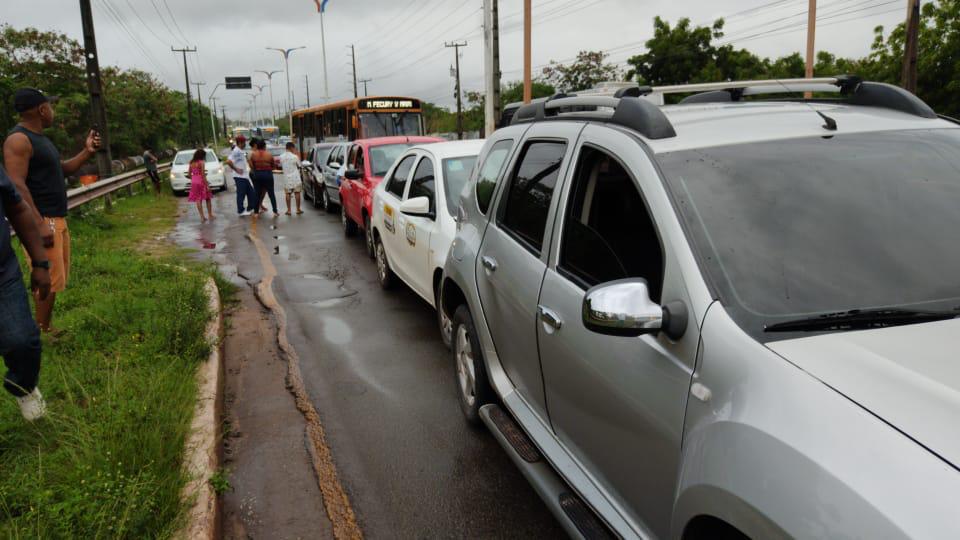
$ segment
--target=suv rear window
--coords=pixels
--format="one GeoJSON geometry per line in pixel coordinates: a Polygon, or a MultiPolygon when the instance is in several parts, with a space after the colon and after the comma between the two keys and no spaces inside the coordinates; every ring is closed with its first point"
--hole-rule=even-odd
{"type": "Polygon", "coordinates": [[[510,151],[513,145],[513,140],[502,140],[493,145],[484,160],[479,172],[476,187],[477,201],[479,209],[483,214],[487,213],[497,182],[505,164],[510,151]]]}
{"type": "Polygon", "coordinates": [[[498,223],[520,241],[536,252],[541,250],[548,212],[567,146],[565,142],[549,141],[534,141],[527,144],[519,160],[502,204],[498,210],[498,223]]]}

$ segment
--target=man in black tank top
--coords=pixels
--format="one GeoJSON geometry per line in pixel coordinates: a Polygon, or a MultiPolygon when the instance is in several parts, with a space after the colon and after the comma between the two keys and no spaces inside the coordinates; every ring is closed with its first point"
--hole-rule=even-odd
{"type": "Polygon", "coordinates": [[[50,99],[37,89],[21,88],[14,94],[14,107],[20,115],[20,123],[10,131],[3,145],[4,161],[8,175],[22,197],[31,208],[45,247],[50,265],[51,283],[51,293],[44,299],[36,298],[36,321],[43,332],[50,332],[56,293],[64,290],[69,275],[70,257],[69,233],[65,219],[67,214],[67,201],[65,177],[74,173],[96,152],[100,144],[99,134],[91,130],[87,137],[82,151],[68,161],[61,161],[59,152],[50,140],[42,133],[44,129],[53,125],[54,111],[50,99]]]}

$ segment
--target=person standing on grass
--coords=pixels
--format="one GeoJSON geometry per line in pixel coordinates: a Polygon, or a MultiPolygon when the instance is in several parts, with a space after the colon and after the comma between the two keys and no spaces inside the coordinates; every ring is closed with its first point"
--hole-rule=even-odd
{"type": "Polygon", "coordinates": [[[37,386],[40,371],[41,351],[40,331],[30,312],[29,300],[23,282],[20,266],[11,245],[10,226],[12,225],[21,243],[31,257],[31,288],[38,299],[43,300],[50,294],[51,280],[49,270],[50,266],[35,218],[34,211],[19,194],[4,170],[0,168],[0,252],[0,345],[0,351],[7,369],[3,382],[4,388],[16,398],[24,418],[30,422],[44,416],[46,405],[37,386]]]}
{"type": "Polygon", "coordinates": [[[230,153],[228,154],[227,165],[232,171],[237,193],[237,211],[240,216],[247,216],[253,214],[255,210],[256,196],[256,192],[251,181],[245,148],[246,144],[246,139],[243,135],[239,135],[236,140],[236,145],[232,146],[230,153]]]}
{"type": "Polygon", "coordinates": [[[266,149],[266,143],[258,139],[255,144],[255,148],[250,157],[252,167],[254,176],[254,184],[257,190],[257,213],[262,213],[267,211],[263,204],[265,197],[269,196],[274,216],[275,218],[279,213],[277,207],[276,198],[274,187],[273,169],[274,169],[273,157],[266,149]]]}
{"type": "MultiPolygon", "coordinates": [[[[52,318],[57,293],[65,290],[70,268],[70,237],[66,219],[68,209],[65,176],[74,174],[100,148],[100,135],[93,129],[87,134],[83,150],[68,161],[61,161],[59,152],[53,144],[42,132],[53,125],[54,113],[50,99],[37,89],[23,88],[16,91],[14,97],[14,108],[19,113],[20,121],[9,133],[3,145],[4,162],[10,179],[31,210],[35,222],[39,228],[43,246],[47,249],[44,260],[50,261],[51,292],[43,299],[36,297],[36,321],[42,331],[56,336],[60,332],[52,327],[52,318]]],[[[32,255],[27,250],[28,260],[32,255]]]]}
{"type": "Polygon", "coordinates": [[[189,164],[189,172],[191,179],[191,186],[188,199],[191,203],[195,201],[202,223],[215,218],[212,209],[212,193],[206,175],[206,151],[201,148],[196,150],[189,164]],[[204,216],[203,205],[204,201],[206,204],[208,218],[204,216]]]}
{"type": "Polygon", "coordinates": [[[286,216],[291,215],[291,196],[295,196],[296,206],[296,212],[298,215],[304,213],[301,209],[301,190],[302,182],[300,176],[299,159],[295,152],[296,145],[289,141],[286,145],[286,151],[281,155],[280,160],[281,168],[283,173],[286,210],[286,216]]]}
{"type": "Polygon", "coordinates": [[[158,159],[153,153],[152,148],[146,147],[143,156],[144,163],[148,175],[154,187],[155,194],[158,198],[161,194],[161,181],[157,167],[158,159]]]}

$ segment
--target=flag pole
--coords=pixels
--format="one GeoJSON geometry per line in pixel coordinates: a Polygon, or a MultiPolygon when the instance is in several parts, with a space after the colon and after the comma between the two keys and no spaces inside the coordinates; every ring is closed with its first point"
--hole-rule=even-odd
{"type": "Polygon", "coordinates": [[[323,19],[324,15],[326,1],[324,1],[321,8],[320,17],[321,38],[322,54],[322,62],[324,81],[324,101],[329,102],[328,76],[327,69],[327,63],[325,42],[324,23],[323,19]]]}

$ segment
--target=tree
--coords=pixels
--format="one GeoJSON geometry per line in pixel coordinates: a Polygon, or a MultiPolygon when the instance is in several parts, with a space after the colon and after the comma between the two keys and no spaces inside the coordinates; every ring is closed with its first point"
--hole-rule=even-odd
{"type": "Polygon", "coordinates": [[[689,18],[681,18],[674,27],[658,16],[654,20],[654,36],[645,43],[647,52],[627,59],[628,64],[632,66],[627,75],[628,79],[635,79],[641,84],[656,85],[682,84],[700,81],[715,74],[716,66],[716,48],[711,45],[712,40],[722,36],[723,20],[718,20],[710,27],[692,27],[689,18]]]}
{"type": "MultiPolygon", "coordinates": [[[[501,104],[506,105],[512,103],[523,101],[523,81],[513,81],[503,86],[501,90],[501,104]]],[[[557,90],[552,84],[536,80],[532,82],[532,99],[551,96],[557,94],[557,90]]]]}
{"type": "Polygon", "coordinates": [[[601,51],[580,51],[575,61],[569,65],[561,64],[551,60],[548,66],[542,68],[542,81],[565,92],[573,92],[593,88],[599,83],[606,81],[618,80],[622,74],[615,64],[604,63],[608,55],[601,51]]]}

